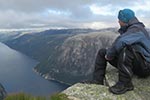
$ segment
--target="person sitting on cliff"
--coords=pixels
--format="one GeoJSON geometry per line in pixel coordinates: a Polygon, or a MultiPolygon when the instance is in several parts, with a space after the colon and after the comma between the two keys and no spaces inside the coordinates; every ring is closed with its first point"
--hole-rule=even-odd
{"type": "Polygon", "coordinates": [[[134,11],[133,11],[130,9],[122,9],[124,10],[120,10],[118,16],[120,28],[118,31],[120,34],[110,48],[106,49],[100,49],[98,52],[95,63],[95,69],[93,75],[93,80],[91,81],[86,82],[89,83],[99,84],[103,85],[104,84],[104,80],[107,62],[108,62],[112,65],[118,69],[118,81],[114,86],[110,87],[109,86],[109,91],[113,93],[114,94],[122,94],[126,92],[134,89],[134,87],[132,83],[132,78],[133,74],[137,75],[144,78],[149,76],[150,74],[150,36],[149,34],[144,27],[145,27],[143,23],[139,22],[139,21],[136,17],[134,11]]]}

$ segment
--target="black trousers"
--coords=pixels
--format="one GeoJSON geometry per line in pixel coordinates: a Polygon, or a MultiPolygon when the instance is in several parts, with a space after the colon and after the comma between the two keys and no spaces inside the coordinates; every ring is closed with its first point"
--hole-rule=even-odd
{"type": "Polygon", "coordinates": [[[95,69],[93,75],[93,79],[99,81],[103,81],[103,80],[105,76],[106,69],[107,63],[108,62],[113,66],[117,68],[119,73],[119,78],[118,78],[120,82],[131,82],[131,81],[133,74],[135,74],[139,76],[140,77],[146,77],[150,75],[150,64],[144,60],[144,59],[141,55],[140,53],[134,52],[133,48],[125,47],[117,57],[112,60],[108,61],[105,59],[106,49],[100,49],[97,55],[95,63],[95,69]]]}

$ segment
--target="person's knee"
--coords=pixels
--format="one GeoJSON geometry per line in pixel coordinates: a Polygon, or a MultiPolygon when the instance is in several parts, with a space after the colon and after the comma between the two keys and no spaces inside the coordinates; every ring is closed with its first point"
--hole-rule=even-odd
{"type": "Polygon", "coordinates": [[[105,56],[106,52],[106,50],[107,49],[103,48],[98,51],[98,55],[103,56],[105,56]]]}

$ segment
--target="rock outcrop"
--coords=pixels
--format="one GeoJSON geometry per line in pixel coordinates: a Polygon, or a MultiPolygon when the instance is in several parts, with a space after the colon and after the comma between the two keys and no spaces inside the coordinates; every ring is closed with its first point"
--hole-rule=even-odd
{"type": "MultiPolygon", "coordinates": [[[[84,84],[78,83],[70,87],[64,91],[62,92],[68,95],[71,100],[150,100],[149,96],[150,94],[150,77],[149,77],[146,79],[141,79],[136,76],[134,76],[132,81],[135,87],[133,91],[126,92],[125,94],[119,95],[115,95],[111,93],[108,91],[108,87],[106,86],[91,84],[84,84]]],[[[107,72],[106,79],[110,86],[112,86],[117,80],[118,79],[117,74],[117,69],[114,68],[109,66],[107,70],[107,72]]]]}
{"type": "Polygon", "coordinates": [[[6,92],[3,86],[0,84],[0,100],[3,100],[6,96],[6,92]]]}

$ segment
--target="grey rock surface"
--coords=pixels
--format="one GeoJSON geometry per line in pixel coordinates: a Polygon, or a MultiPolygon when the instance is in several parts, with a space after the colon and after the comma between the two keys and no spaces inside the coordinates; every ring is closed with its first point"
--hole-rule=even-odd
{"type": "MultiPolygon", "coordinates": [[[[150,100],[149,95],[150,97],[150,77],[149,77],[145,79],[141,79],[136,76],[134,76],[132,81],[135,87],[133,91],[126,92],[125,94],[119,95],[115,95],[113,94],[108,91],[108,86],[103,85],[89,84],[84,84],[78,83],[70,87],[64,91],[62,92],[68,95],[71,100],[150,100]]],[[[117,81],[118,77],[117,73],[118,73],[116,69],[112,67],[108,66],[106,78],[110,86],[112,86],[117,81]]]]}

